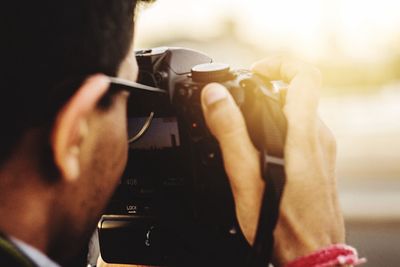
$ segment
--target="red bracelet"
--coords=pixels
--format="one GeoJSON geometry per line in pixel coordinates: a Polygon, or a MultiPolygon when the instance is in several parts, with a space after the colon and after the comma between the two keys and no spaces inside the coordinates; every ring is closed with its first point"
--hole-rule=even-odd
{"type": "Polygon", "coordinates": [[[317,251],[305,256],[298,258],[284,266],[287,267],[323,267],[346,266],[348,265],[353,266],[359,265],[366,262],[366,259],[364,258],[359,259],[356,249],[350,246],[343,244],[335,244],[317,251]]]}

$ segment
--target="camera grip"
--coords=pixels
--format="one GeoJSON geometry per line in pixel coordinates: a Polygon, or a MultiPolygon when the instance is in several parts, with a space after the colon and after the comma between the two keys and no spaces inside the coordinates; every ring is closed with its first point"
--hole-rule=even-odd
{"type": "MultiPolygon", "coordinates": [[[[241,110],[244,116],[251,140],[255,146],[260,152],[265,151],[271,156],[280,158],[284,158],[284,148],[287,130],[287,125],[286,118],[283,112],[282,108],[284,104],[280,96],[281,91],[274,92],[270,87],[265,86],[266,82],[254,75],[252,85],[247,85],[246,87],[244,100],[241,106],[241,110]]],[[[272,83],[268,82],[272,87],[272,83]]]]}

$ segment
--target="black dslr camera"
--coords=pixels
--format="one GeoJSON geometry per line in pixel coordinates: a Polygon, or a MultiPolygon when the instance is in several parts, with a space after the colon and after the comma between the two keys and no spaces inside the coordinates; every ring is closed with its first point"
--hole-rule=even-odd
{"type": "Polygon", "coordinates": [[[226,86],[243,113],[253,143],[261,152],[268,151],[268,155],[283,159],[283,148],[286,135],[286,123],[281,109],[282,105],[279,91],[276,85],[247,70],[231,70],[227,64],[218,64],[205,54],[185,48],[157,48],[135,52],[139,68],[138,82],[165,90],[164,94],[152,95],[144,93],[131,96],[128,106],[128,126],[131,139],[128,162],[120,184],[98,226],[101,255],[106,262],[143,264],[161,266],[245,266],[251,247],[244,237],[236,219],[233,197],[224,169],[218,144],[206,127],[200,105],[200,92],[205,85],[211,82],[218,82],[226,86]]]}

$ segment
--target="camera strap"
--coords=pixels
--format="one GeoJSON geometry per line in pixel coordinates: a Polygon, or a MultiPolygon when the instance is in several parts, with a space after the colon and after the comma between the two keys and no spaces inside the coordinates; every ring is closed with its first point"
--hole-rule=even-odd
{"type": "Polygon", "coordinates": [[[268,155],[265,151],[261,151],[261,163],[262,173],[265,185],[256,235],[251,253],[249,257],[248,264],[249,267],[266,267],[271,261],[274,244],[274,231],[276,227],[279,216],[279,212],[281,199],[284,188],[286,177],[283,158],[275,157],[268,155]]]}

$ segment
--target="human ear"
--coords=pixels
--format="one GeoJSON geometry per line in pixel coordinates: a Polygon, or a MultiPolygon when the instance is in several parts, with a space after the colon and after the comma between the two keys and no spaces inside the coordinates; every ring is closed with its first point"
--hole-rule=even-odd
{"type": "Polygon", "coordinates": [[[82,140],[88,136],[88,120],[89,116],[96,108],[97,103],[106,92],[109,85],[109,80],[105,75],[97,74],[89,77],[61,109],[58,113],[53,127],[51,133],[51,144],[53,151],[54,162],[61,174],[61,178],[70,181],[74,181],[79,177],[81,169],[79,157],[81,148],[82,140]]]}

